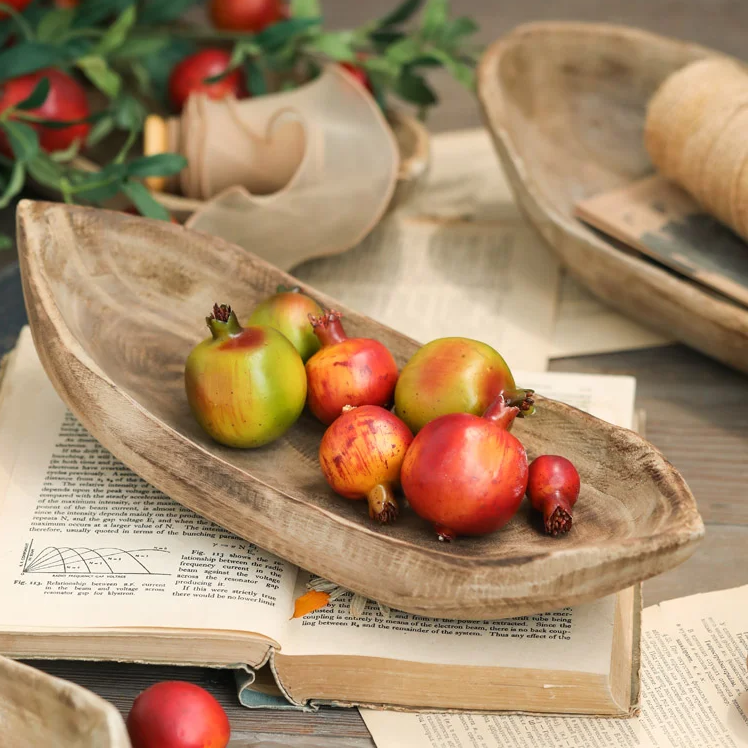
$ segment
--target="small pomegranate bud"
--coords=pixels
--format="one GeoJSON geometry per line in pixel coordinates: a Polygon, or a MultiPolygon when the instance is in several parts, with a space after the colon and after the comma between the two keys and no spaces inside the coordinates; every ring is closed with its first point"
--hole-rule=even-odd
{"type": "Polygon", "coordinates": [[[393,487],[399,486],[401,466],[413,437],[406,425],[392,413],[378,406],[368,405],[354,408],[347,406],[344,413],[328,428],[322,439],[319,452],[320,465],[327,481],[335,492],[346,498],[354,500],[367,499],[370,517],[382,523],[394,522],[398,515],[398,505],[393,493],[393,487]]]}
{"type": "Polygon", "coordinates": [[[321,315],[310,315],[309,319],[322,348],[307,361],[306,368],[308,383],[307,402],[312,413],[323,423],[329,425],[340,415],[344,406],[349,405],[357,406],[372,405],[384,406],[390,404],[399,371],[392,355],[382,343],[368,338],[348,338],[341,324],[339,313],[330,309],[321,315]]]}
{"type": "Polygon", "coordinates": [[[468,413],[481,416],[499,394],[508,404],[519,407],[519,417],[531,416],[535,411],[533,391],[518,387],[508,366],[499,353],[487,344],[467,338],[453,337],[434,340],[420,348],[403,368],[395,390],[395,412],[416,433],[434,418],[453,413],[468,413]]]}
{"type": "Polygon", "coordinates": [[[450,541],[460,535],[483,535],[493,532],[508,523],[518,510],[527,486],[528,470],[526,453],[523,446],[508,430],[520,412],[520,407],[509,404],[500,394],[481,417],[465,413],[444,415],[429,422],[416,436],[403,463],[401,478],[404,492],[412,508],[419,516],[433,523],[439,540],[450,541]]]}
{"type": "Polygon", "coordinates": [[[567,458],[555,455],[544,455],[535,459],[530,466],[527,494],[534,509],[543,513],[545,532],[553,537],[567,532],[572,528],[572,509],[578,498],[580,490],[580,477],[575,467],[567,458]]]}
{"type": "Polygon", "coordinates": [[[206,321],[212,336],[196,346],[189,355],[185,368],[185,385],[188,402],[199,425],[216,441],[227,446],[246,448],[259,447],[280,437],[297,419],[303,410],[306,396],[306,377],[303,363],[296,349],[280,332],[269,326],[242,327],[230,306],[216,304],[206,321]]]}

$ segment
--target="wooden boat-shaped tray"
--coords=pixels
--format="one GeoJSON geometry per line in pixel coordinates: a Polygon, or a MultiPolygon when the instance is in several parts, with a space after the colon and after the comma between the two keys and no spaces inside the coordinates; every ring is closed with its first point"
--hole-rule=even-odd
{"type": "MultiPolygon", "coordinates": [[[[183,365],[190,348],[207,334],[204,319],[214,302],[229,302],[246,319],[255,304],[294,279],[232,244],[174,225],[96,209],[23,201],[18,208],[18,237],[26,305],[35,343],[48,375],[72,411],[101,443],[142,477],[174,499],[246,539],[298,565],[368,597],[412,613],[445,618],[490,619],[556,609],[609,594],[675,566],[690,556],[704,532],[694,499],[682,478],[657,450],[634,433],[610,425],[563,404],[540,398],[537,416],[518,422],[514,431],[533,456],[546,451],[565,455],[576,463],[584,483],[573,530],[567,537],[553,539],[542,534],[525,506],[511,524],[491,536],[440,544],[429,527],[407,508],[394,526],[377,526],[369,520],[364,502],[348,502],[331,493],[318,468],[317,451],[324,428],[306,413],[282,439],[260,450],[233,450],[214,443],[200,430],[189,412],[183,388],[183,365]]],[[[401,366],[417,348],[417,343],[360,314],[344,309],[348,333],[374,337],[387,344],[401,366]]],[[[339,306],[323,294],[307,289],[327,306],[339,306]]]]}
{"type": "Polygon", "coordinates": [[[520,205],[574,276],[599,298],[631,317],[744,372],[748,372],[748,309],[710,292],[631,251],[619,247],[574,217],[574,205],[584,198],[623,186],[654,171],[642,141],[648,100],[667,76],[690,62],[719,52],[631,28],[609,25],[552,22],[523,25],[491,46],[485,54],[478,73],[478,89],[485,120],[520,205]]]}

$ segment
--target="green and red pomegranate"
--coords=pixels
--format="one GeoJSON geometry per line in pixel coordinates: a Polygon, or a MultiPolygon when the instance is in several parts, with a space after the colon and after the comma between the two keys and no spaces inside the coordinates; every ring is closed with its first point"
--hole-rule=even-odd
{"type": "Polygon", "coordinates": [[[198,423],[216,441],[229,447],[254,448],[268,444],[283,435],[297,420],[303,409],[307,392],[307,384],[304,364],[296,349],[282,333],[269,326],[242,327],[230,307],[216,305],[211,316],[206,320],[212,336],[196,346],[188,357],[185,372],[185,383],[188,402],[198,423]]]}
{"type": "Polygon", "coordinates": [[[438,417],[454,413],[466,413],[481,416],[499,395],[503,395],[507,403],[518,408],[521,416],[530,415],[534,410],[533,391],[517,387],[509,367],[499,353],[487,344],[467,338],[453,337],[434,340],[419,349],[402,369],[395,391],[395,412],[415,434],[428,423],[438,417]]]}

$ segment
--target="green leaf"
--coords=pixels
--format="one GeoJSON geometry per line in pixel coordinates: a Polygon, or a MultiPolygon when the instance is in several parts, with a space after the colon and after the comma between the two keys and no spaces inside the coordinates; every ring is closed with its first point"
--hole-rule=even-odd
{"type": "Polygon", "coordinates": [[[132,202],[141,215],[150,218],[170,221],[171,217],[168,211],[159,203],[154,198],[147,188],[140,182],[127,180],[122,186],[122,190],[132,202]]]}
{"type": "Polygon", "coordinates": [[[418,10],[422,4],[423,0],[406,0],[397,7],[378,22],[378,27],[383,28],[399,24],[409,20],[418,10]]]}
{"type": "Polygon", "coordinates": [[[389,47],[386,52],[384,57],[389,63],[401,66],[408,64],[422,55],[422,47],[420,41],[414,37],[406,37],[389,47]]]}
{"type": "Polygon", "coordinates": [[[118,128],[129,131],[141,129],[143,123],[145,119],[147,112],[143,104],[131,95],[125,94],[115,101],[113,107],[113,117],[118,128]]]}
{"type": "Polygon", "coordinates": [[[255,42],[266,52],[273,53],[278,51],[292,39],[300,35],[307,30],[317,25],[321,22],[321,18],[294,18],[282,21],[267,27],[255,36],[255,42]]]}
{"type": "Polygon", "coordinates": [[[109,135],[115,129],[115,120],[113,116],[108,115],[103,117],[92,127],[86,140],[86,144],[90,146],[96,145],[109,135]]]}
{"type": "Polygon", "coordinates": [[[431,54],[441,62],[454,78],[466,88],[471,91],[475,89],[475,70],[473,66],[455,58],[445,51],[435,47],[430,49],[431,54]]]}
{"type": "Polygon", "coordinates": [[[319,0],[291,0],[290,7],[290,14],[292,18],[320,18],[322,14],[319,0]]]}
{"type": "Polygon", "coordinates": [[[394,87],[397,94],[404,100],[419,106],[431,106],[437,103],[438,100],[435,94],[423,77],[406,68],[396,82],[394,87]]]}
{"type": "Polygon", "coordinates": [[[153,176],[171,176],[177,174],[187,166],[187,160],[179,154],[173,153],[162,153],[155,155],[138,158],[127,164],[127,176],[141,178],[153,176]]]}
{"type": "Polygon", "coordinates": [[[31,127],[24,123],[12,120],[8,120],[0,123],[0,127],[5,133],[17,162],[29,161],[35,157],[39,151],[39,142],[37,132],[31,127]]]}
{"type": "Polygon", "coordinates": [[[66,50],[37,42],[21,42],[9,48],[0,51],[0,81],[9,79],[39,70],[46,67],[55,67],[67,59],[66,50]]]}
{"type": "Polygon", "coordinates": [[[0,198],[0,209],[7,207],[15,196],[22,190],[25,180],[25,164],[17,160],[14,164],[7,184],[0,198]]]}
{"type": "Polygon", "coordinates": [[[5,234],[0,234],[0,251],[6,251],[13,248],[14,244],[12,238],[5,234]]]}
{"type": "Polygon", "coordinates": [[[448,23],[444,31],[442,39],[445,43],[452,44],[462,37],[471,35],[479,29],[477,22],[468,17],[460,17],[448,23]]]}
{"type": "Polygon", "coordinates": [[[449,0],[430,0],[426,6],[423,14],[422,31],[425,37],[432,38],[439,38],[446,28],[449,21],[449,0]]]}
{"type": "Polygon", "coordinates": [[[30,110],[35,109],[43,105],[46,100],[49,93],[50,87],[49,79],[45,77],[38,82],[30,95],[24,100],[15,105],[15,109],[26,110],[30,110]]]}
{"type": "Polygon", "coordinates": [[[105,57],[118,48],[126,41],[128,35],[136,20],[136,7],[133,5],[124,10],[110,27],[92,51],[92,56],[97,57],[105,57]]]}
{"type": "Polygon", "coordinates": [[[76,199],[94,203],[102,203],[114,197],[120,192],[127,169],[124,164],[110,163],[99,171],[90,173],[79,171],[75,171],[70,174],[72,184],[70,192],[75,195],[76,199]]]}
{"type": "Polygon", "coordinates": [[[109,98],[113,99],[118,96],[122,86],[122,79],[120,75],[109,67],[108,63],[103,57],[95,56],[87,56],[77,61],[77,65],[94,85],[109,98]]]}
{"type": "Polygon", "coordinates": [[[247,86],[250,93],[254,96],[260,96],[267,93],[267,84],[264,70],[260,61],[252,57],[247,57],[244,62],[244,69],[247,86]]]}
{"type": "Polygon", "coordinates": [[[149,26],[168,23],[177,19],[189,8],[197,3],[199,0],[151,0],[144,3],[141,11],[139,20],[140,24],[149,26]]]}
{"type": "Polygon", "coordinates": [[[51,10],[45,13],[38,25],[36,31],[36,37],[39,42],[52,43],[60,40],[70,28],[75,14],[75,10],[61,8],[51,10]]]}
{"type": "Polygon", "coordinates": [[[99,23],[119,14],[126,8],[136,4],[136,0],[83,0],[76,10],[72,25],[75,28],[84,28],[95,26],[99,23]]]}
{"type": "Polygon", "coordinates": [[[310,40],[309,46],[319,52],[334,60],[343,61],[356,61],[356,54],[353,44],[353,34],[349,31],[336,31],[334,32],[327,32],[316,35],[310,40]]]}
{"type": "Polygon", "coordinates": [[[146,57],[161,52],[169,43],[168,37],[162,36],[160,37],[154,36],[153,37],[131,38],[124,41],[111,55],[111,59],[117,61],[128,61],[146,57]]]}
{"type": "Polygon", "coordinates": [[[52,189],[59,190],[61,181],[65,173],[64,167],[54,161],[46,154],[40,152],[37,157],[27,163],[27,169],[32,178],[38,183],[52,189]]]}
{"type": "Polygon", "coordinates": [[[48,155],[54,162],[61,163],[67,163],[77,156],[80,150],[82,143],[81,139],[76,139],[66,148],[62,150],[52,152],[48,155]]]}
{"type": "Polygon", "coordinates": [[[389,46],[399,41],[405,37],[405,32],[383,29],[381,30],[376,30],[370,33],[369,38],[379,53],[384,53],[389,46]]]}

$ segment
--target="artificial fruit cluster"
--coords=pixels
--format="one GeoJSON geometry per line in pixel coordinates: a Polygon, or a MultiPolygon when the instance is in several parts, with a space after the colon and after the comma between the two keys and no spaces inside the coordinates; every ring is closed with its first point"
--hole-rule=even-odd
{"type": "Polygon", "coordinates": [[[534,391],[518,387],[504,359],[491,346],[467,338],[442,338],[420,347],[400,373],[392,353],[379,340],[346,335],[339,312],[323,309],[312,298],[295,289],[278,288],[278,292],[258,305],[244,328],[230,307],[216,305],[207,320],[212,336],[195,347],[187,360],[185,379],[188,402],[199,424],[215,440],[230,447],[259,448],[282,436],[300,416],[305,404],[313,416],[328,427],[319,446],[319,463],[326,481],[337,494],[352,501],[366,500],[370,517],[383,524],[395,521],[400,513],[395,493],[400,487],[413,511],[432,524],[440,540],[484,535],[502,528],[514,517],[525,495],[542,515],[545,532],[555,536],[569,531],[581,481],[575,467],[563,457],[543,455],[530,464],[523,444],[510,430],[516,419],[535,413],[534,391]]]}

